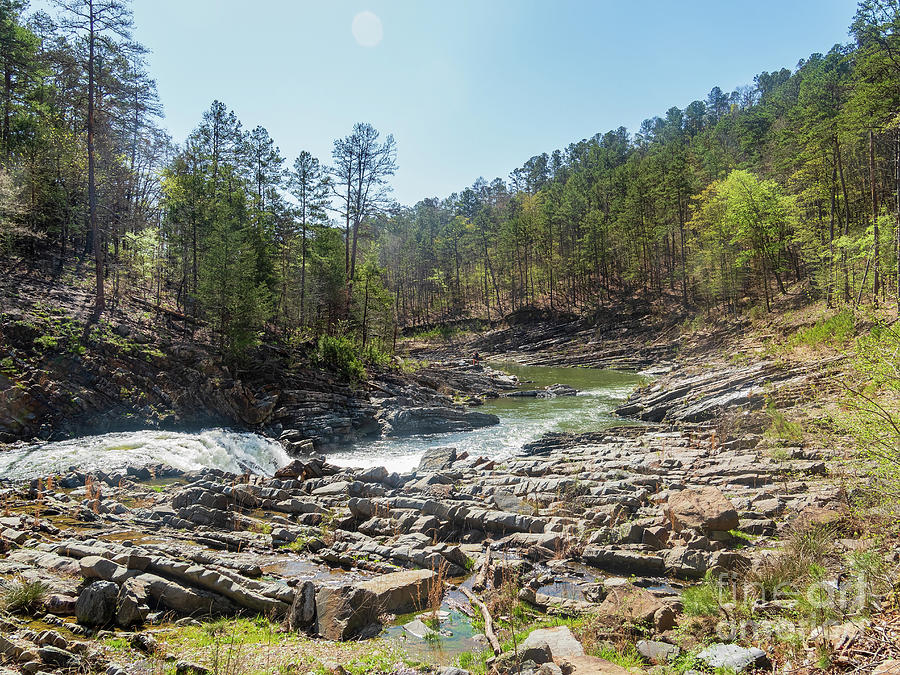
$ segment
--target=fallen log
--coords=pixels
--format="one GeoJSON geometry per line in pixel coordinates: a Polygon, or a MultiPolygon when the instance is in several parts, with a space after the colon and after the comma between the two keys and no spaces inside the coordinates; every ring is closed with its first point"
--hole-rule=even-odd
{"type": "Polygon", "coordinates": [[[494,632],[492,619],[489,611],[486,605],[473,593],[460,585],[460,590],[469,600],[472,604],[480,610],[485,623],[485,628],[484,633],[490,644],[495,655],[499,655],[503,652],[498,639],[494,632]]]}

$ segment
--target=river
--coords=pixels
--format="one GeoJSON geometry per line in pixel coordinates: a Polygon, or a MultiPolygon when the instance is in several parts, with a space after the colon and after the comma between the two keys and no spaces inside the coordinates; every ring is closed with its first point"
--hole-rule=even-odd
{"type": "MultiPolygon", "coordinates": [[[[460,451],[501,459],[514,455],[523,445],[551,431],[588,432],[622,422],[610,412],[643,380],[639,375],[617,371],[574,368],[535,367],[504,363],[493,365],[519,377],[525,389],[538,388],[557,383],[567,384],[579,390],[578,396],[546,399],[530,398],[504,398],[488,401],[479,409],[500,416],[501,424],[473,431],[396,439],[378,439],[361,442],[341,450],[328,453],[328,460],[336,465],[366,467],[383,465],[390,471],[404,472],[414,469],[425,450],[431,447],[453,445],[460,451]]],[[[122,471],[123,467],[162,462],[184,471],[210,467],[236,473],[247,470],[268,476],[290,459],[279,443],[256,434],[222,429],[206,429],[198,432],[177,432],[153,430],[104,434],[54,442],[16,445],[0,454],[0,479],[19,480],[65,472],[72,467],[82,470],[122,471]]]]}
{"type": "Polygon", "coordinates": [[[559,383],[570,385],[579,391],[578,395],[546,399],[525,397],[513,397],[490,400],[476,410],[498,415],[501,424],[472,431],[395,439],[382,438],[360,442],[344,450],[329,453],[328,460],[336,465],[368,467],[381,465],[399,473],[414,470],[426,448],[452,446],[471,455],[481,455],[494,459],[504,459],[517,453],[524,445],[551,431],[588,432],[623,422],[611,413],[643,379],[640,375],[620,371],[565,367],[523,366],[512,363],[491,363],[496,367],[519,378],[523,389],[536,389],[559,383]]]}

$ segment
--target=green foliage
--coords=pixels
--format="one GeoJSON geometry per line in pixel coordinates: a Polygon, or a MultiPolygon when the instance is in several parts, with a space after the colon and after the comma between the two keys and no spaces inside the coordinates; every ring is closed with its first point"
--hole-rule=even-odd
{"type": "Polygon", "coordinates": [[[595,650],[593,655],[606,660],[622,668],[631,669],[643,669],[646,664],[645,660],[633,645],[618,648],[612,645],[607,644],[602,646],[599,650],[595,650]]]}
{"type": "Polygon", "coordinates": [[[81,355],[86,352],[86,348],[82,343],[82,326],[76,321],[67,315],[64,310],[41,303],[36,303],[32,308],[35,323],[31,325],[25,322],[25,327],[34,328],[42,333],[34,339],[34,345],[38,350],[68,353],[72,355],[81,355]]]}
{"type": "Polygon", "coordinates": [[[739,530],[734,529],[729,531],[729,533],[733,538],[742,540],[751,543],[757,539],[757,536],[746,533],[739,530]]]}
{"type": "MultiPolygon", "coordinates": [[[[705,99],[670,108],[630,131],[620,127],[531,158],[505,179],[479,180],[444,200],[424,199],[410,207],[389,208],[389,179],[396,169],[395,142],[364,122],[334,144],[334,166],[329,170],[307,152],[300,152],[287,179],[286,161],[263,126],[247,131],[224,103],[215,100],[174,156],[157,122],[160,112],[153,81],[108,26],[103,29],[102,97],[98,97],[94,169],[102,182],[97,204],[105,234],[100,270],[111,305],[129,297],[181,315],[197,340],[211,337],[229,361],[241,366],[265,335],[316,340],[321,334],[345,334],[368,349],[354,360],[378,366],[400,326],[521,317],[604,310],[610,303],[673,300],[715,312],[764,318],[778,298],[787,299],[799,281],[809,296],[842,307],[862,297],[875,300],[876,271],[882,296],[896,292],[895,198],[889,182],[900,106],[900,4],[862,0],[850,28],[854,41],[802,59],[795,69],[760,73],[750,85],[728,93],[715,86],[705,99]],[[332,196],[347,218],[337,228],[327,222],[326,206],[332,196]],[[873,217],[868,160],[869,133],[873,151],[877,213],[873,217]]],[[[84,291],[92,286],[82,256],[90,239],[85,122],[86,83],[82,67],[83,32],[64,22],[25,16],[22,2],[9,4],[0,27],[0,60],[6,73],[6,131],[0,137],[0,249],[4,260],[33,262],[52,249],[73,272],[59,278],[84,291]]],[[[798,344],[841,346],[853,335],[849,317],[840,315],[792,338],[798,344]]],[[[82,353],[85,340],[46,329],[34,345],[45,352],[82,353]]],[[[455,328],[439,328],[421,334],[426,339],[452,339],[455,328]]],[[[353,378],[361,369],[345,359],[353,378]]]]}
{"type": "Polygon", "coordinates": [[[365,369],[359,358],[359,352],[353,340],[345,336],[339,336],[322,335],[317,342],[316,357],[317,362],[338,372],[352,380],[362,380],[366,377],[365,369]]]}
{"type": "Polygon", "coordinates": [[[762,564],[755,566],[747,575],[747,580],[753,583],[759,590],[764,599],[791,597],[808,582],[815,581],[820,573],[821,565],[831,550],[834,539],[834,532],[832,528],[823,526],[811,526],[792,530],[783,542],[778,552],[763,559],[762,564]]]}
{"type": "Polygon", "coordinates": [[[391,363],[391,357],[389,353],[384,350],[382,346],[374,341],[370,341],[366,345],[362,353],[362,359],[366,364],[383,368],[387,366],[391,363]]]}
{"type": "Polygon", "coordinates": [[[858,442],[862,454],[869,462],[869,474],[877,480],[876,491],[881,490],[882,495],[895,499],[900,497],[900,358],[900,331],[893,325],[880,324],[858,338],[855,347],[854,366],[859,376],[855,383],[844,383],[846,394],[845,401],[849,410],[847,417],[847,426],[858,442]]]}

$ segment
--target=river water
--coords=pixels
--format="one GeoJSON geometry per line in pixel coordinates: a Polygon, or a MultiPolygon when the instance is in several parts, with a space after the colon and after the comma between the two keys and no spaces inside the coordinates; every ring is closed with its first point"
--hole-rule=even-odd
{"type": "MultiPolygon", "coordinates": [[[[390,471],[404,472],[415,468],[425,449],[451,445],[462,451],[498,459],[512,456],[525,444],[551,431],[588,432],[622,422],[610,413],[643,379],[637,374],[615,371],[574,368],[528,367],[505,363],[495,365],[527,382],[522,388],[538,388],[557,383],[567,384],[579,390],[578,396],[546,399],[528,398],[503,398],[487,402],[479,410],[499,415],[501,424],[474,431],[397,439],[379,439],[361,442],[342,450],[329,453],[328,460],[337,465],[365,467],[383,465],[390,471]]],[[[207,429],[197,432],[175,432],[152,430],[103,434],[62,441],[14,446],[0,453],[0,478],[18,480],[64,472],[73,467],[83,470],[117,471],[127,467],[161,462],[186,471],[210,467],[236,473],[248,471],[268,476],[290,459],[280,444],[256,434],[222,429],[207,429]]]]}
{"type": "Polygon", "coordinates": [[[327,460],[338,465],[367,467],[383,465],[390,471],[401,473],[415,468],[427,448],[452,446],[471,455],[480,455],[495,459],[504,459],[517,453],[524,445],[551,431],[589,432],[623,422],[611,413],[644,378],[636,374],[619,371],[564,367],[524,366],[512,363],[491,363],[496,367],[519,378],[523,389],[537,389],[557,383],[570,385],[580,392],[574,397],[539,398],[515,397],[490,400],[475,410],[498,415],[501,424],[472,431],[395,439],[381,438],[358,443],[346,449],[330,453],[327,460]]]}

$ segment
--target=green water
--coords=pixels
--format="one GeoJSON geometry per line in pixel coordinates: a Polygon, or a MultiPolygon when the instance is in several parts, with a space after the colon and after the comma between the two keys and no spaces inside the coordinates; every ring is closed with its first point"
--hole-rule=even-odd
{"type": "Polygon", "coordinates": [[[565,367],[523,366],[515,363],[491,362],[492,366],[517,376],[524,383],[521,389],[539,389],[552,384],[566,384],[578,390],[578,396],[548,398],[514,397],[489,400],[477,410],[498,415],[501,424],[471,431],[402,438],[381,438],[356,444],[349,448],[329,454],[329,462],[345,466],[384,466],[390,471],[404,472],[414,470],[426,448],[454,445],[459,450],[499,460],[517,454],[524,444],[534,441],[549,432],[584,433],[623,423],[622,419],[611,414],[644,379],[640,375],[620,371],[565,367]]]}

